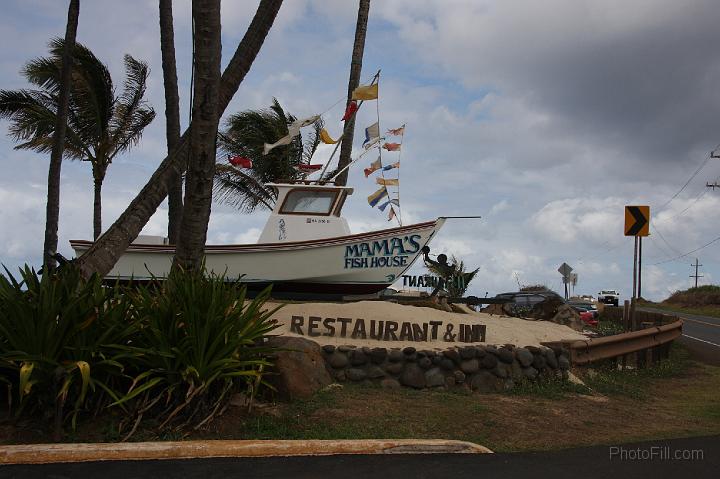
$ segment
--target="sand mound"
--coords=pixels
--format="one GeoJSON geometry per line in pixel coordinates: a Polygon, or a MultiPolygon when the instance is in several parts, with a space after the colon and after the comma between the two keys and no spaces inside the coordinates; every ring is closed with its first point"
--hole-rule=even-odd
{"type": "MultiPolygon", "coordinates": [[[[411,346],[421,349],[444,349],[469,343],[486,344],[512,344],[518,346],[538,345],[542,342],[567,340],[586,339],[583,335],[566,326],[547,322],[529,321],[517,318],[492,316],[478,311],[467,314],[450,313],[430,308],[403,305],[382,301],[361,301],[350,303],[284,303],[282,308],[272,316],[281,325],[276,334],[305,337],[321,344],[366,346],[375,347],[400,347],[411,346]],[[473,325],[485,325],[485,342],[470,341],[470,335],[465,336],[469,340],[461,341],[460,331],[470,331],[473,325]],[[416,332],[425,328],[427,339],[419,341],[407,340],[407,334],[400,340],[400,333],[406,322],[406,331],[412,326],[416,332]],[[396,324],[396,337],[377,334],[380,328],[386,326],[389,321],[396,324]],[[362,334],[351,335],[358,329],[358,322],[363,322],[362,334]]],[[[281,304],[268,302],[267,307],[272,308],[281,304]]]]}

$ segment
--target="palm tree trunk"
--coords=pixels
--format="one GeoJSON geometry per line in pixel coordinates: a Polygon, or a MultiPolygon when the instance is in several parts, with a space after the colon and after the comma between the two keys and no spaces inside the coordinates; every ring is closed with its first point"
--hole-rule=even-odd
{"type": "MultiPolygon", "coordinates": [[[[167,140],[167,150],[169,155],[176,148],[180,140],[180,120],[176,62],[175,57],[173,18],[172,7],[172,0],[159,0],[160,39],[165,98],[166,136],[167,140]]],[[[170,179],[168,187],[168,237],[171,244],[177,243],[183,208],[182,193],[182,175],[176,175],[170,179]]]]}
{"type": "MultiPolygon", "coordinates": [[[[192,130],[192,124],[182,136],[177,148],[164,159],[147,183],[115,222],[92,246],[88,251],[79,258],[78,265],[86,278],[96,272],[103,276],[109,272],[129,245],[137,236],[167,195],[167,187],[170,177],[183,173],[188,150],[188,130],[192,130]]],[[[261,48],[282,4],[282,0],[261,0],[256,13],[247,31],[222,75],[217,113],[219,118],[239,87],[261,48]]]]}
{"type": "Polygon", "coordinates": [[[103,167],[93,167],[94,192],[93,215],[93,239],[96,240],[101,235],[102,231],[101,200],[102,200],[101,196],[102,184],[104,180],[106,169],[103,167]]]}
{"type": "Polygon", "coordinates": [[[186,178],[185,204],[175,256],[174,264],[186,270],[197,270],[202,267],[207,231],[211,209],[213,182],[215,171],[217,132],[219,122],[218,103],[220,81],[221,39],[220,0],[193,0],[192,11],[195,30],[194,37],[194,60],[195,82],[193,94],[192,127],[190,134],[190,156],[186,178]]]}
{"type": "MultiPolygon", "coordinates": [[[[359,5],[353,50],[352,54],[346,108],[352,100],[352,93],[359,86],[367,27],[369,14],[370,0],[360,0],[359,5]]],[[[354,136],[355,118],[354,115],[345,122],[338,164],[338,169],[342,169],[350,163],[354,136]]],[[[336,184],[341,185],[346,185],[349,170],[346,170],[336,178],[336,184]]]]}
{"type": "Polygon", "coordinates": [[[52,256],[56,253],[58,240],[60,192],[60,177],[66,130],[70,90],[72,63],[72,53],[75,43],[79,14],[79,0],[71,0],[69,4],[62,64],[58,109],[48,174],[48,185],[45,234],[43,252],[43,263],[48,270],[53,270],[57,264],[52,256]]]}

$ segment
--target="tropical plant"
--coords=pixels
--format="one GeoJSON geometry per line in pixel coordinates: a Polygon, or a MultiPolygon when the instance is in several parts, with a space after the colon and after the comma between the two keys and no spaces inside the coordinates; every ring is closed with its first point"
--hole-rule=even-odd
{"type": "Polygon", "coordinates": [[[132,346],[126,350],[139,360],[138,374],[127,392],[117,404],[135,401],[135,426],[130,430],[130,435],[144,415],[151,415],[160,422],[160,428],[171,425],[177,429],[190,425],[198,427],[212,419],[222,408],[234,387],[239,386],[254,390],[262,380],[263,369],[271,364],[264,358],[271,349],[262,346],[262,339],[278,326],[270,318],[277,310],[268,311],[261,308],[271,292],[267,289],[251,301],[246,299],[246,288],[238,283],[227,281],[224,275],[205,274],[201,271],[186,271],[176,268],[160,286],[141,287],[132,293],[133,321],[139,325],[140,335],[132,346]]]}
{"type": "Polygon", "coordinates": [[[278,193],[272,188],[265,186],[266,183],[299,178],[301,174],[294,168],[301,164],[309,164],[320,142],[320,131],[323,126],[322,120],[316,121],[308,138],[304,141],[301,133],[293,139],[290,144],[279,146],[271,150],[267,155],[263,154],[264,143],[273,143],[288,134],[288,126],[297,119],[294,115],[287,113],[275,97],[270,108],[265,110],[247,110],[234,114],[227,119],[225,130],[219,134],[218,140],[221,151],[230,156],[238,155],[250,159],[253,165],[252,169],[246,170],[238,169],[226,163],[216,164],[215,189],[216,199],[248,213],[259,207],[273,209],[278,193]]]}
{"type": "Polygon", "coordinates": [[[123,362],[127,352],[121,348],[129,343],[135,333],[135,326],[127,321],[129,302],[123,300],[120,288],[106,288],[99,277],[93,276],[87,281],[83,280],[78,269],[69,263],[55,271],[39,275],[27,266],[21,269],[18,280],[6,269],[7,276],[0,275],[0,372],[4,371],[4,381],[12,385],[10,403],[14,398],[17,403],[16,414],[28,409],[55,420],[55,436],[59,436],[63,422],[69,417],[74,428],[78,413],[85,409],[98,409],[117,399],[117,390],[125,390],[130,381],[125,377],[123,362]]]}
{"type": "Polygon", "coordinates": [[[71,0],[69,4],[64,46],[62,56],[62,64],[60,72],[55,129],[48,173],[46,216],[46,221],[43,252],[43,265],[50,270],[55,269],[56,263],[53,254],[57,251],[59,219],[60,191],[60,174],[66,134],[71,83],[72,63],[72,51],[75,45],[79,14],[79,0],[71,0]]]}
{"type": "MultiPolygon", "coordinates": [[[[475,270],[468,272],[465,271],[466,266],[462,260],[458,260],[455,256],[452,256],[449,263],[450,268],[454,271],[453,275],[445,285],[447,293],[451,297],[462,297],[465,293],[470,283],[478,273],[480,268],[476,268],[475,270]]],[[[445,273],[433,264],[426,264],[427,269],[438,276],[443,277],[445,273]]]]}
{"type": "MultiPolygon", "coordinates": [[[[164,159],[150,179],[116,221],[91,248],[78,259],[78,264],[84,276],[88,277],[94,273],[104,275],[108,273],[129,245],[134,240],[165,198],[167,194],[167,187],[174,175],[183,174],[188,153],[188,135],[186,130],[177,148],[164,159]]],[[[272,26],[282,4],[282,0],[261,0],[247,31],[222,75],[220,86],[219,104],[217,112],[218,116],[222,115],[249,70],[272,26]]]]}
{"type": "MultiPolygon", "coordinates": [[[[180,124],[179,101],[175,55],[172,0],[159,0],[159,9],[160,40],[165,101],[167,151],[170,155],[180,142],[180,124]]],[[[182,216],[183,202],[182,196],[183,192],[182,186],[183,182],[182,175],[176,174],[169,180],[168,191],[168,237],[172,245],[177,243],[182,216]]]]}
{"type": "MultiPolygon", "coordinates": [[[[125,54],[126,80],[121,94],[116,97],[113,83],[108,69],[85,45],[75,43],[72,53],[74,59],[63,158],[91,162],[94,187],[93,230],[94,238],[98,238],[102,232],[101,215],[101,196],[102,184],[109,166],[115,157],[138,143],[144,129],[155,117],[155,111],[143,100],[149,71],[147,64],[125,54]]],[[[10,135],[20,142],[15,149],[29,149],[44,153],[51,153],[55,133],[61,80],[62,58],[65,41],[59,38],[50,41],[50,56],[35,59],[27,63],[22,72],[28,81],[41,89],[29,90],[0,91],[0,117],[11,119],[10,135]]]]}

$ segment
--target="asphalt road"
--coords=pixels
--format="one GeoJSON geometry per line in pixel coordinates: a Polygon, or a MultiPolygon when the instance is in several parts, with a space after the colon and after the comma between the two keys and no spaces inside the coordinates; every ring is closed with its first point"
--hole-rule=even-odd
{"type": "Polygon", "coordinates": [[[698,359],[711,364],[720,365],[720,318],[683,313],[678,313],[652,308],[643,307],[638,309],[646,311],[677,315],[684,320],[681,343],[687,347],[693,354],[698,359]]]}
{"type": "Polygon", "coordinates": [[[720,436],[711,436],[629,444],[622,446],[602,446],[547,452],[490,454],[377,455],[373,456],[353,455],[277,458],[228,458],[193,460],[102,462],[24,466],[0,466],[0,479],[20,478],[24,479],[47,478],[59,479],[82,478],[120,479],[141,478],[186,478],[190,479],[271,478],[340,478],[344,479],[403,478],[421,479],[426,478],[476,479],[481,478],[525,479],[529,478],[586,479],[615,477],[644,478],[717,478],[720,470],[720,436]]]}

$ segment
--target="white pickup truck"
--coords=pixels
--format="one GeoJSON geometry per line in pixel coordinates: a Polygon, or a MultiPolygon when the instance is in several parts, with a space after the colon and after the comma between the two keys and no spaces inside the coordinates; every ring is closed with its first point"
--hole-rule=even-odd
{"type": "Polygon", "coordinates": [[[603,290],[598,293],[598,301],[605,304],[611,304],[615,306],[619,306],[619,292],[615,290],[603,290]]]}

